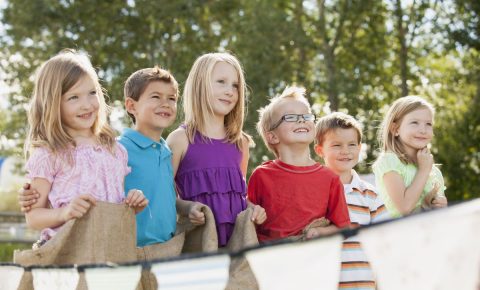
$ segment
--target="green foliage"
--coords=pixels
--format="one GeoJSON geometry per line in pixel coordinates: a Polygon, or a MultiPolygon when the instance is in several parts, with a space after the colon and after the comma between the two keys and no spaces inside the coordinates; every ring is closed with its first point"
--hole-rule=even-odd
{"type": "MultiPolygon", "coordinates": [[[[479,5],[477,0],[437,1],[354,1],[348,0],[326,1],[299,0],[167,1],[41,1],[9,0],[3,12],[2,19],[7,33],[0,40],[0,67],[6,74],[8,84],[17,86],[21,89],[10,96],[10,109],[0,113],[0,128],[4,139],[21,140],[12,148],[4,147],[0,141],[0,154],[21,154],[21,143],[25,134],[25,107],[32,90],[32,75],[39,64],[67,46],[89,52],[112,102],[123,100],[123,84],[128,75],[140,68],[157,64],[171,70],[182,85],[195,58],[206,52],[227,50],[238,56],[244,67],[249,88],[248,113],[244,129],[255,138],[257,146],[250,151],[249,172],[266,158],[273,158],[254,129],[258,118],[257,110],[268,102],[268,98],[282,91],[286,85],[297,84],[307,87],[309,99],[317,113],[321,115],[337,109],[353,115],[364,124],[365,142],[368,146],[366,161],[358,166],[360,172],[369,172],[376,153],[376,130],[388,105],[402,93],[400,86],[405,75],[409,93],[423,95],[437,106],[436,136],[434,142],[436,160],[441,164],[447,182],[449,199],[463,199],[479,196],[478,169],[480,165],[479,148],[479,120],[476,114],[480,101],[479,56],[479,5]],[[407,59],[402,59],[397,22],[397,2],[401,4],[407,59]],[[402,73],[402,63],[406,63],[407,73],[402,73]]],[[[177,122],[182,120],[181,112],[177,122]]]]}
{"type": "Polygon", "coordinates": [[[0,243],[0,262],[13,262],[13,254],[15,250],[18,250],[31,249],[31,244],[17,243],[0,243]]]}

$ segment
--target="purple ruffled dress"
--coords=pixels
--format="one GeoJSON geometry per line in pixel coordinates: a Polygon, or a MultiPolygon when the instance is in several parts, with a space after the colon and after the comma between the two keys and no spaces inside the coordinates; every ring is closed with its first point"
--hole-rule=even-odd
{"type": "Polygon", "coordinates": [[[209,206],[214,215],[218,237],[219,246],[222,247],[226,245],[233,231],[235,220],[238,214],[242,211],[246,209],[246,183],[240,168],[242,154],[235,144],[228,143],[223,140],[203,138],[201,134],[196,132],[193,143],[189,144],[186,154],[180,163],[176,174],[175,181],[181,199],[200,202],[209,206]]]}

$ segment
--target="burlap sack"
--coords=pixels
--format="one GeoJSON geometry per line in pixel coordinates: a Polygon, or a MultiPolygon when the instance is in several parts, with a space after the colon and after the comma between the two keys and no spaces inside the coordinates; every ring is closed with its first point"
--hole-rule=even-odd
{"type": "MultiPolygon", "coordinates": [[[[179,256],[183,247],[185,239],[185,232],[181,232],[183,233],[176,234],[173,238],[168,241],[164,243],[160,243],[154,244],[139,248],[137,248],[137,260],[140,262],[144,262],[153,260],[158,259],[170,257],[179,256]]],[[[155,276],[151,273],[149,269],[142,269],[141,282],[137,288],[137,290],[154,290],[158,289],[158,285],[155,276]]]]}
{"type": "MultiPolygon", "coordinates": [[[[42,265],[86,264],[112,262],[117,263],[135,261],[137,257],[135,249],[136,243],[136,227],[134,210],[123,204],[115,204],[98,201],[96,206],[92,207],[86,215],[80,219],[73,219],[64,224],[57,234],[37,250],[14,251],[14,262],[23,266],[42,265]]],[[[31,272],[26,271],[18,289],[33,289],[31,272]]],[[[86,289],[85,279],[81,275],[77,289],[86,289]]]]}
{"type": "Polygon", "coordinates": [[[218,239],[216,231],[215,219],[211,210],[208,206],[203,206],[201,210],[205,215],[205,224],[200,226],[193,225],[189,220],[188,217],[181,216],[178,221],[177,226],[177,233],[185,232],[185,242],[183,246],[182,253],[214,252],[218,250],[218,239]]]}
{"type": "MultiPolygon", "coordinates": [[[[259,244],[254,223],[251,220],[251,216],[253,212],[253,208],[248,208],[237,216],[233,233],[226,247],[229,251],[238,251],[244,248],[257,245],[259,244]]],[[[229,280],[226,289],[229,290],[259,289],[259,287],[255,277],[245,257],[241,256],[242,257],[232,257],[232,258],[229,270],[229,280]]]]}

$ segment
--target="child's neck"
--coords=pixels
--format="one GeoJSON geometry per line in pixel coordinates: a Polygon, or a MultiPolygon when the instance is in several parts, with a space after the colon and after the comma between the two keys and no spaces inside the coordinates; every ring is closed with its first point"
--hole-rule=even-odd
{"type": "Polygon", "coordinates": [[[226,129],[224,123],[224,118],[220,119],[214,119],[210,122],[206,124],[205,125],[205,129],[204,127],[205,132],[200,132],[205,136],[210,138],[219,139],[224,139],[226,136],[226,129]]]}
{"type": "Polygon", "coordinates": [[[352,170],[349,170],[345,171],[340,171],[342,172],[334,171],[338,176],[339,176],[342,183],[343,184],[350,184],[352,182],[353,178],[352,170]]]}
{"type": "Polygon", "coordinates": [[[73,140],[74,140],[76,145],[97,145],[97,141],[93,133],[94,132],[89,131],[79,132],[68,132],[68,129],[67,132],[71,135],[73,140]]]}
{"type": "Polygon", "coordinates": [[[164,129],[158,130],[154,130],[143,127],[136,124],[134,128],[135,130],[139,132],[143,135],[151,139],[156,142],[160,142],[162,136],[163,130],[164,129]]]}
{"type": "Polygon", "coordinates": [[[310,148],[307,146],[299,146],[295,148],[283,146],[279,146],[277,149],[278,153],[278,159],[283,162],[291,165],[298,166],[307,166],[314,165],[316,162],[311,158],[310,153],[310,148]]]}

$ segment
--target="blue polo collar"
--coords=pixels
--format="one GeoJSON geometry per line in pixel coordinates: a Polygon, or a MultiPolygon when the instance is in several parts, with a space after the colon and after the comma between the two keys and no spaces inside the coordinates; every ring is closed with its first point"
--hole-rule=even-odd
{"type": "Polygon", "coordinates": [[[140,147],[144,149],[150,147],[154,144],[156,144],[160,146],[165,146],[165,142],[163,138],[161,138],[160,142],[157,142],[144,135],[137,131],[130,128],[125,128],[123,132],[123,136],[129,139],[140,147]]]}

